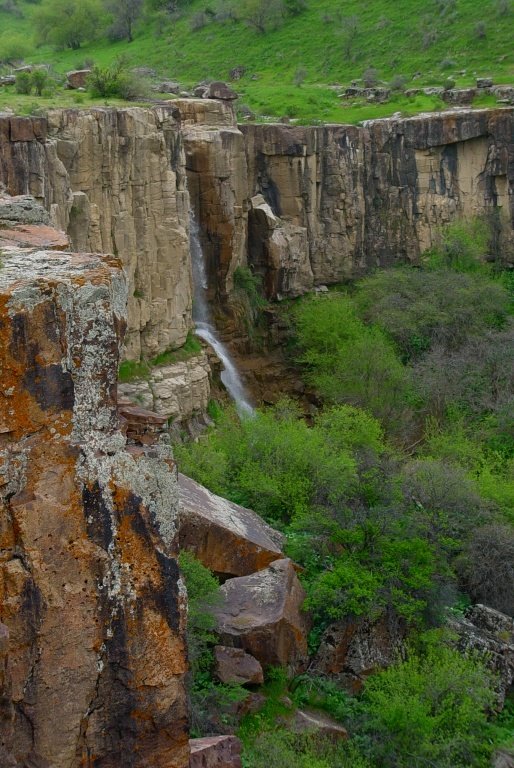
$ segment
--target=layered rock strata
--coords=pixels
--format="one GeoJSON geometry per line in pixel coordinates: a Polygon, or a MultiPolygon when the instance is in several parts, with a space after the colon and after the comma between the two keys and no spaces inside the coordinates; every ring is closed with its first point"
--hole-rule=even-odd
{"type": "Polygon", "coordinates": [[[119,429],[116,407],[116,383],[120,341],[125,322],[126,283],[118,259],[37,249],[2,249],[0,282],[0,764],[44,768],[111,768],[125,767],[186,768],[189,758],[186,702],[183,681],[186,665],[184,642],[184,596],[175,558],[178,500],[176,475],[168,444],[159,442],[147,449],[141,445],[127,446],[119,429]]]}

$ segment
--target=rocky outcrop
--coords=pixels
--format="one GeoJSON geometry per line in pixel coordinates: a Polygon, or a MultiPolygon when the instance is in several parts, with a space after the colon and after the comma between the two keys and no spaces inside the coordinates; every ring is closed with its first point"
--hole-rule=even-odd
{"type": "Polygon", "coordinates": [[[512,688],[514,681],[514,619],[485,605],[477,604],[469,609],[463,617],[451,615],[448,619],[448,625],[456,634],[458,647],[464,651],[472,651],[481,655],[486,664],[497,676],[497,684],[496,688],[498,708],[502,709],[507,694],[512,688]]]}
{"type": "Polygon", "coordinates": [[[62,768],[118,767],[186,768],[189,758],[186,699],[183,683],[186,666],[184,642],[184,595],[175,558],[177,535],[178,491],[170,447],[161,441],[149,447],[127,446],[117,424],[116,381],[121,336],[125,323],[126,283],[117,258],[33,249],[3,248],[0,272],[0,603],[0,761],[2,765],[62,768]]]}
{"type": "Polygon", "coordinates": [[[229,735],[222,736],[209,737],[190,740],[190,747],[191,753],[190,764],[190,768],[242,768],[241,755],[241,743],[237,737],[229,735]]]}
{"type": "Polygon", "coordinates": [[[180,528],[179,535],[180,547],[193,553],[207,568],[221,576],[244,576],[266,568],[271,562],[283,558],[282,550],[283,538],[281,534],[270,527],[254,512],[213,494],[204,487],[190,478],[179,473],[180,505],[180,528]]]}
{"type": "Polygon", "coordinates": [[[308,620],[301,610],[305,597],[305,593],[298,579],[292,562],[288,558],[274,561],[268,568],[251,575],[228,580],[221,588],[222,602],[214,611],[217,621],[217,632],[224,645],[241,648],[256,658],[262,665],[287,666],[297,670],[303,668],[307,655],[308,620]]]}
{"type": "Polygon", "coordinates": [[[202,352],[191,356],[186,360],[150,368],[147,378],[136,379],[119,385],[119,390],[122,395],[139,404],[173,421],[182,421],[190,419],[197,414],[202,414],[206,411],[210,397],[210,378],[211,370],[206,353],[202,352]]]}
{"type": "Polygon", "coordinates": [[[315,674],[326,675],[336,680],[353,692],[358,692],[362,687],[364,680],[372,673],[389,666],[400,658],[403,650],[403,642],[406,636],[406,626],[399,618],[392,614],[385,614],[376,620],[350,617],[329,627],[324,633],[318,650],[309,667],[309,671],[315,674]]]}

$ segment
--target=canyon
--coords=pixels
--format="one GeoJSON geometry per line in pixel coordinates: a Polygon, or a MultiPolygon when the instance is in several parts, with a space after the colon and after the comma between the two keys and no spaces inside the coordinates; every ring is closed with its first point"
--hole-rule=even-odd
{"type": "MultiPolygon", "coordinates": [[[[304,662],[307,629],[299,612],[303,594],[293,567],[271,529],[259,529],[250,511],[228,506],[178,475],[164,427],[166,419],[184,421],[204,412],[209,404],[212,354],[207,347],[178,362],[158,364],[159,355],[183,347],[194,326],[190,229],[193,210],[206,263],[207,295],[214,322],[229,341],[235,269],[247,266],[262,278],[268,300],[287,299],[397,262],[417,263],[423,251],[435,243],[442,225],[459,218],[489,214],[504,252],[512,252],[514,217],[514,109],[467,110],[369,122],[361,126],[237,125],[231,104],[218,99],[181,99],[149,108],[56,110],[43,117],[0,116],[0,498],[0,684],[0,758],[6,766],[111,768],[118,765],[184,768],[189,764],[185,631],[186,599],[176,560],[180,544],[189,539],[207,552],[215,572],[233,577],[223,588],[228,597],[246,602],[239,585],[267,582],[271,614],[279,583],[283,606],[262,631],[259,625],[242,646],[262,662],[304,662]],[[153,361],[146,379],[117,385],[118,367],[121,359],[153,361]],[[162,415],[153,421],[152,434],[137,435],[138,414],[117,392],[162,415]],[[179,486],[186,487],[191,509],[183,508],[189,524],[180,533],[179,486]],[[247,532],[243,543],[226,525],[237,514],[247,532]],[[280,627],[284,656],[276,657],[267,642],[280,627]],[[227,564],[218,541],[233,537],[233,563],[227,564]],[[211,504],[219,519],[203,521],[202,510],[211,504]],[[254,528],[249,569],[248,528],[254,528]]],[[[240,629],[220,612],[223,641],[229,650],[240,629]]],[[[245,622],[251,605],[236,606],[245,622]]]]}
{"type": "MultiPolygon", "coordinates": [[[[316,287],[340,282],[376,267],[407,261],[413,263],[437,240],[441,226],[457,218],[488,214],[504,251],[512,251],[514,211],[514,109],[466,110],[372,121],[360,126],[323,125],[237,124],[231,102],[211,99],[179,99],[150,108],[54,110],[47,117],[29,118],[0,116],[0,182],[10,195],[30,194],[44,206],[54,227],[67,233],[74,251],[113,253],[121,258],[128,280],[128,324],[123,353],[126,360],[153,359],[167,350],[181,348],[192,326],[193,291],[189,235],[191,209],[195,212],[207,266],[208,298],[217,324],[230,336],[230,300],[236,268],[247,265],[261,277],[269,300],[296,297],[316,287]]],[[[152,369],[148,379],[127,385],[126,394],[176,421],[206,409],[209,398],[209,364],[204,352],[176,365],[152,369]]]]}

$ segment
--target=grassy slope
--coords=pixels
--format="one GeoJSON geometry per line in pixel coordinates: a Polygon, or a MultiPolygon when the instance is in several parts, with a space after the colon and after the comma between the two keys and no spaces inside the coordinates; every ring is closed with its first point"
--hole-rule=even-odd
{"type": "MultiPolygon", "coordinates": [[[[499,10],[499,0],[431,0],[427,3],[420,0],[346,0],[343,13],[339,0],[308,0],[308,9],[299,16],[288,19],[282,27],[261,35],[241,22],[211,23],[195,32],[191,32],[191,18],[209,5],[215,9],[216,1],[193,0],[181,18],[164,28],[149,17],[141,22],[134,43],[108,43],[105,39],[86,45],[79,51],[54,51],[48,48],[35,50],[29,60],[50,62],[60,71],[81,66],[86,58],[105,65],[120,54],[128,54],[134,64],[154,67],[164,76],[179,80],[188,86],[206,78],[227,79],[230,68],[243,65],[248,72],[236,85],[243,102],[262,115],[287,115],[305,120],[348,122],[385,115],[400,110],[405,113],[437,108],[441,103],[424,97],[410,102],[402,98],[387,105],[341,106],[336,93],[327,86],[336,83],[348,84],[370,66],[377,68],[380,78],[386,81],[399,74],[405,75],[413,86],[436,84],[451,75],[461,85],[473,83],[476,75],[493,75],[496,82],[514,82],[514,54],[511,43],[514,20],[514,9],[503,15],[499,10]],[[350,59],[344,55],[345,17],[358,17],[358,30],[354,36],[350,59]],[[301,88],[294,85],[295,72],[305,69],[305,80],[301,88]],[[423,49],[423,39],[428,30],[435,35],[434,43],[423,49]],[[486,37],[478,40],[476,29],[484,20],[486,37]],[[422,75],[411,81],[416,72],[422,75]]],[[[20,20],[0,11],[0,36],[20,32],[31,35],[30,19],[34,5],[20,1],[25,17],[20,20]]]]}

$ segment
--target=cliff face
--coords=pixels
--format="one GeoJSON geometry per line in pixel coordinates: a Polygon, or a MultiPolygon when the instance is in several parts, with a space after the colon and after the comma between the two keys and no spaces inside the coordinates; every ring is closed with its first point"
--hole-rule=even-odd
{"type": "Polygon", "coordinates": [[[294,127],[278,125],[242,125],[246,147],[250,196],[261,194],[283,227],[293,226],[304,230],[303,247],[296,249],[298,264],[293,264],[286,248],[277,256],[270,237],[263,237],[258,213],[250,212],[249,231],[262,235],[249,240],[249,259],[264,273],[270,293],[295,294],[309,288],[308,267],[312,269],[313,283],[334,282],[378,265],[384,266],[400,260],[416,260],[422,251],[432,244],[440,227],[456,218],[494,212],[505,240],[511,243],[514,218],[514,113],[511,108],[423,115],[415,118],[371,121],[361,128],[348,126],[294,127]],[[296,271],[308,276],[298,285],[290,282],[296,271]]]}
{"type": "Polygon", "coordinates": [[[3,246],[0,275],[0,765],[45,768],[108,768],[129,767],[184,768],[188,765],[187,714],[183,681],[185,667],[183,595],[175,558],[178,506],[177,479],[168,445],[161,442],[149,448],[127,444],[117,425],[116,384],[121,336],[125,323],[126,282],[119,261],[112,257],[3,246]]]}
{"type": "Polygon", "coordinates": [[[151,356],[182,343],[191,324],[190,260],[188,238],[189,203],[197,215],[209,273],[211,299],[223,302],[232,288],[235,267],[248,262],[263,275],[269,297],[299,295],[315,285],[338,281],[374,266],[390,264],[398,260],[415,260],[434,240],[440,226],[458,217],[494,212],[498,236],[511,243],[514,217],[514,109],[465,110],[400,119],[374,120],[361,127],[341,126],[236,125],[231,105],[221,101],[200,99],[171,101],[169,107],[54,111],[46,118],[0,118],[0,179],[11,193],[32,193],[45,205],[56,225],[66,230],[75,249],[119,253],[129,277],[129,320],[126,357],[151,356]]]}
{"type": "Polygon", "coordinates": [[[57,228],[68,231],[74,250],[119,254],[129,279],[126,356],[134,360],[143,355],[151,358],[166,349],[183,344],[191,324],[191,287],[188,233],[189,206],[182,143],[172,109],[133,109],[54,110],[46,118],[0,118],[0,181],[11,195],[31,194],[44,204],[57,228]]]}

